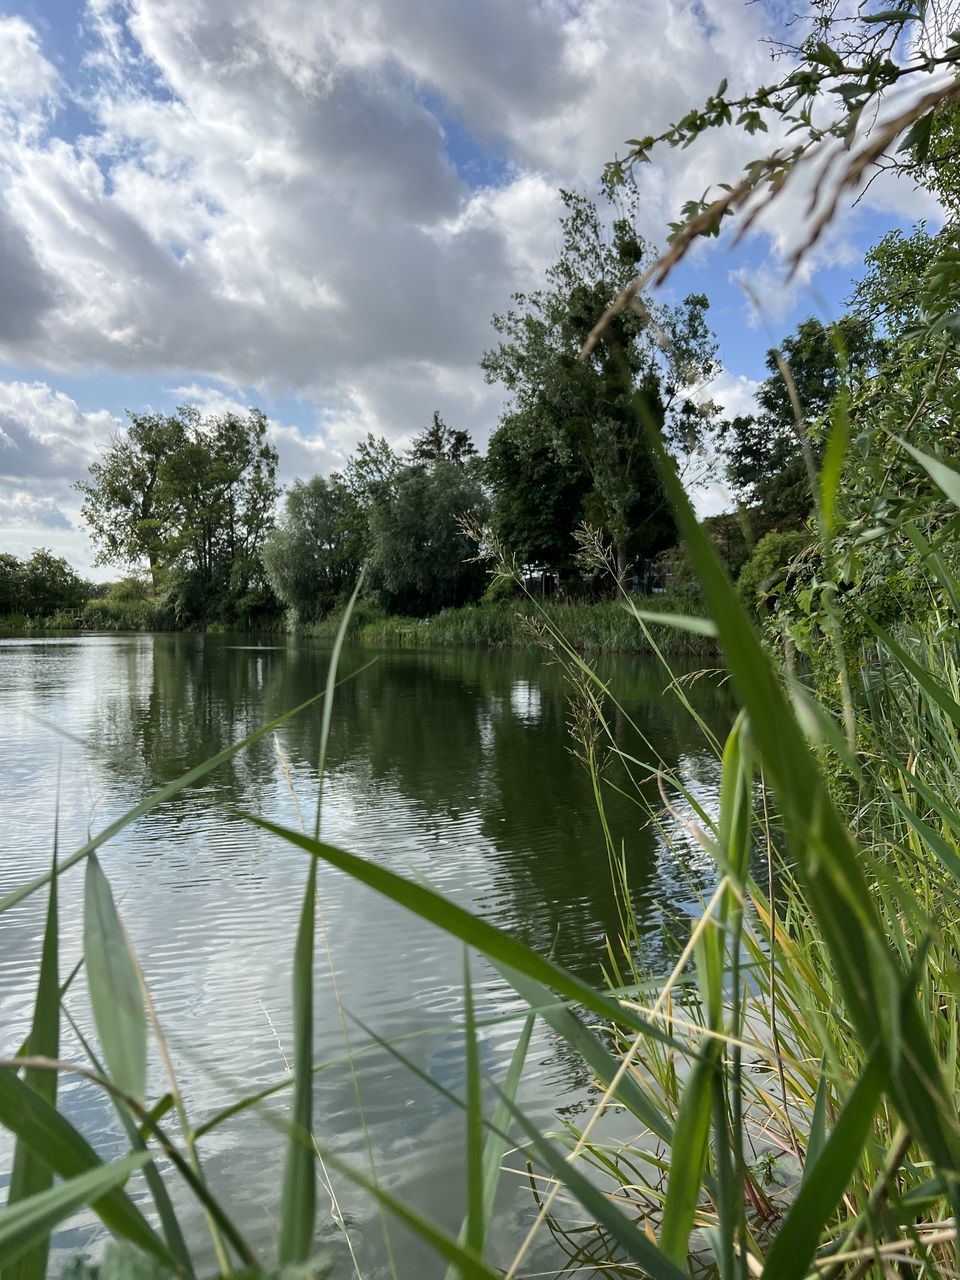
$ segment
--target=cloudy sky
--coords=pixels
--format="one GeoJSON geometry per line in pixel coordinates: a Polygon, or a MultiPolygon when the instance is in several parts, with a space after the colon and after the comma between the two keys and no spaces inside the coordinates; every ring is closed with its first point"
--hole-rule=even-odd
{"type": "MultiPolygon", "coordinates": [[[[450,424],[469,428],[482,446],[496,422],[501,402],[476,365],[494,337],[489,318],[519,289],[535,287],[558,250],[558,186],[594,191],[603,166],[631,136],[658,131],[728,77],[733,90],[776,76],[762,37],[780,29],[774,0],[275,0],[0,0],[0,549],[20,554],[48,544],[85,572],[93,559],[71,486],[122,426],[125,408],[167,410],[178,404],[262,406],[270,417],[284,480],[337,469],[368,430],[402,444],[439,410],[450,424]]],[[[708,292],[726,369],[714,390],[733,410],[746,406],[769,344],[807,313],[836,314],[865,248],[887,229],[935,212],[903,183],[885,182],[837,222],[797,286],[782,289],[782,258],[794,231],[785,212],[734,253],[710,241],[671,279],[666,296],[708,292]],[[753,316],[739,282],[745,275],[760,290],[768,314],[753,316]]],[[[644,233],[656,243],[685,200],[738,173],[756,144],[727,132],[642,170],[644,233]]]]}

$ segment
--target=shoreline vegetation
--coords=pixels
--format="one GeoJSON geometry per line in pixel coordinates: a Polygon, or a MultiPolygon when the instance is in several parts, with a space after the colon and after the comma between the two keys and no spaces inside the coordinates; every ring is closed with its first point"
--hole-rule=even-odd
{"type": "MultiPolygon", "coordinates": [[[[666,624],[649,623],[649,638],[639,627],[623,601],[610,600],[593,602],[534,601],[519,596],[515,600],[484,602],[445,609],[430,618],[389,615],[376,607],[358,603],[346,624],[345,641],[352,645],[385,648],[479,648],[499,650],[534,650],[543,648],[542,628],[545,622],[562,634],[571,647],[579,652],[654,653],[650,637],[661,651],[672,656],[715,656],[717,645],[709,636],[680,630],[666,624]]],[[[96,599],[77,611],[61,611],[40,621],[21,615],[0,619],[0,636],[29,633],[141,633],[182,631],[167,624],[161,609],[152,601],[121,603],[96,599]]],[[[282,634],[333,643],[345,616],[341,609],[319,622],[290,627],[254,628],[248,634],[282,634]]],[[[656,596],[631,597],[636,607],[645,612],[705,616],[697,599],[680,593],[666,593],[656,596]]],[[[234,629],[210,625],[205,631],[217,635],[234,629]]]]}

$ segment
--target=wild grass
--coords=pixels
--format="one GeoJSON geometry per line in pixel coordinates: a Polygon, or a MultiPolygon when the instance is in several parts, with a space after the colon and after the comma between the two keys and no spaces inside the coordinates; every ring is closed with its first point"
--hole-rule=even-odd
{"type": "MultiPolygon", "coordinates": [[[[651,624],[649,637],[639,626],[624,601],[617,599],[588,603],[539,600],[521,595],[512,601],[482,603],[446,609],[426,619],[384,615],[370,609],[350,625],[347,635],[351,643],[375,647],[451,647],[537,650],[542,646],[541,631],[544,622],[561,633],[572,648],[582,652],[652,653],[658,647],[677,656],[706,657],[716,653],[716,645],[709,637],[658,623],[651,624]]],[[[666,595],[631,598],[637,608],[657,613],[699,613],[703,608],[695,598],[666,595]]],[[[337,616],[306,628],[307,634],[321,638],[332,637],[341,618],[337,616]]]]}
{"type": "MultiPolygon", "coordinates": [[[[960,1021],[960,671],[951,606],[960,590],[941,557],[929,565],[941,610],[919,634],[894,636],[875,626],[836,716],[767,652],[667,466],[677,517],[702,580],[710,617],[672,618],[676,630],[720,643],[742,709],[725,743],[716,743],[722,778],[718,811],[706,812],[690,794],[688,827],[716,863],[716,883],[667,975],[645,973],[620,847],[605,818],[603,757],[610,752],[664,780],[664,808],[649,812],[667,840],[678,818],[668,796],[679,784],[652,742],[628,758],[613,732],[612,698],[549,608],[536,610],[535,635],[569,674],[577,708],[578,748],[592,777],[620,916],[619,934],[607,940],[608,985],[595,987],[418,881],[320,840],[318,827],[291,830],[253,813],[246,820],[305,857],[304,893],[291,969],[296,1034],[290,1071],[214,1116],[189,1116],[150,996],[150,979],[135,955],[95,852],[112,836],[277,726],[274,722],[160,790],[66,856],[56,849],[50,871],[0,900],[0,915],[39,891],[48,903],[34,1014],[22,1051],[0,1065],[0,1121],[17,1139],[7,1208],[0,1212],[0,1269],[19,1280],[43,1277],[50,1232],[81,1204],[90,1204],[113,1237],[150,1256],[164,1273],[193,1276],[195,1243],[180,1225],[166,1184],[177,1178],[202,1207],[222,1274],[311,1266],[318,1236],[317,1165],[356,1185],[423,1239],[456,1276],[523,1276],[531,1242],[548,1229],[569,1252],[571,1270],[668,1280],[705,1272],[725,1280],[958,1275],[956,1213],[960,1199],[960,1021]],[[316,925],[315,879],[320,861],[337,868],[485,956],[530,1010],[492,1112],[484,1106],[469,962],[464,965],[464,1093],[436,1084],[462,1111],[467,1189],[459,1238],[444,1231],[324,1145],[322,1117],[314,1116],[312,1015],[316,925]],[[241,1205],[224,1205],[204,1178],[203,1144],[230,1114],[260,1108],[286,1147],[286,1173],[275,1195],[280,1225],[274,1257],[259,1257],[244,1236],[241,1205]],[[517,1105],[531,1025],[539,1017],[587,1065],[601,1095],[588,1116],[545,1133],[517,1105]],[[529,1234],[504,1272],[488,1259],[493,1194],[506,1147],[521,1146],[530,1159],[539,1203],[529,1234]],[[129,1154],[106,1164],[60,1108],[56,1081],[69,1072],[110,1096],[129,1137],[129,1154]],[[60,877],[82,862],[86,868],[83,971],[63,976],[58,959],[60,877]],[[88,985],[100,1048],[84,1045],[87,1062],[60,1058],[64,992],[74,980],[88,985]],[[601,1118],[614,1105],[632,1118],[636,1136],[614,1148],[604,1139],[601,1118]],[[151,1040],[168,1066],[161,1096],[147,1096],[144,1065],[151,1040]],[[154,1207],[146,1212],[127,1194],[126,1179],[142,1166],[154,1207]],[[580,1223],[569,1228],[567,1205],[578,1205],[580,1223]]],[[[321,787],[340,648],[350,627],[347,609],[335,640],[321,711],[321,787]]],[[[628,599],[620,612],[670,668],[647,613],[628,599]]],[[[695,717],[681,681],[673,693],[695,717]]]]}

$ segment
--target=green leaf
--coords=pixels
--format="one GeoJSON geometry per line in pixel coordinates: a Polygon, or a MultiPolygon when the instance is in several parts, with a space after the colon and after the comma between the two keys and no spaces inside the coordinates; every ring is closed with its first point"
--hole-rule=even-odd
{"type": "Polygon", "coordinates": [[[271,822],[257,815],[242,814],[246,820],[348,874],[491,958],[534,978],[610,1021],[640,1031],[680,1052],[687,1053],[687,1047],[657,1026],[605,996],[567,970],[547,959],[481,918],[472,914],[426,886],[407,880],[383,866],[271,822]]]}
{"type": "Polygon", "coordinates": [[[314,1249],[316,1206],[316,1177],[313,1153],[303,1139],[303,1134],[313,1138],[313,966],[317,861],[310,861],[294,956],[293,997],[294,1027],[294,1083],[293,1116],[297,1130],[289,1142],[283,1182],[278,1250],[280,1265],[307,1262],[314,1249]]]}
{"type": "Polygon", "coordinates": [[[84,912],[84,954],[91,1004],[106,1063],[116,1084],[131,1097],[143,1101],[146,1087],[147,1022],[144,997],[133,952],[116,910],[111,890],[95,855],[90,855],[86,870],[84,912]]]}
{"type": "MultiPolygon", "coordinates": [[[[31,1028],[25,1050],[29,1055],[57,1059],[59,1055],[59,989],[58,956],[59,948],[58,903],[55,848],[37,992],[31,1028]]],[[[7,1202],[10,1206],[49,1189],[53,1181],[53,1169],[40,1153],[18,1138],[15,1145],[7,1202]]],[[[48,1241],[44,1239],[3,1271],[0,1280],[44,1280],[47,1266],[48,1241]]],[[[57,1072],[33,1068],[26,1071],[24,1082],[52,1107],[56,1107],[57,1087],[57,1072]]]]}
{"type": "Polygon", "coordinates": [[[716,1060],[719,1042],[713,1041],[690,1073],[685,1084],[675,1127],[667,1189],[660,1234],[660,1248],[666,1256],[679,1265],[686,1261],[690,1234],[699,1200],[707,1156],[710,1119],[713,1103],[713,1076],[717,1067],[716,1060]]]}
{"type": "MultiPolygon", "coordinates": [[[[0,1123],[16,1137],[18,1141],[44,1161],[59,1178],[68,1179],[102,1167],[102,1160],[77,1130],[49,1102],[9,1070],[0,1070],[0,1123]]],[[[92,1202],[91,1206],[111,1233],[128,1240],[139,1248],[172,1265],[176,1260],[127,1196],[120,1189],[112,1189],[92,1202]]]]}
{"type": "Polygon", "coordinates": [[[938,459],[914,447],[901,437],[894,436],[898,442],[927,472],[930,477],[954,505],[960,508],[960,474],[938,459]]]}
{"type": "Polygon", "coordinates": [[[614,1204],[603,1192],[558,1151],[514,1103],[509,1103],[508,1108],[525,1132],[548,1169],[596,1219],[625,1251],[629,1259],[638,1263],[652,1280],[688,1280],[687,1273],[683,1271],[641,1232],[614,1204]]]}
{"type": "Polygon", "coordinates": [[[802,1182],[806,1180],[811,1171],[815,1169],[819,1158],[827,1141],[827,1127],[826,1106],[828,1086],[825,1058],[821,1063],[820,1077],[811,1120],[805,1160],[802,1175],[802,1182]]]}
{"type": "Polygon", "coordinates": [[[468,955],[465,948],[464,959],[465,1061],[466,1069],[466,1106],[467,1202],[466,1243],[475,1253],[482,1254],[485,1234],[483,1160],[483,1133],[484,1123],[480,1079],[478,1041],[468,955]]]}
{"type": "Polygon", "coordinates": [[[44,1242],[58,1224],[85,1206],[97,1200],[126,1181],[130,1175],[142,1166],[148,1157],[142,1153],[135,1153],[115,1162],[89,1171],[59,1186],[37,1194],[0,1212],[0,1267],[6,1268],[44,1242]]]}
{"type": "Polygon", "coordinates": [[[708,618],[638,609],[631,601],[623,601],[623,606],[634,616],[648,623],[654,623],[705,636],[715,638],[717,634],[716,625],[708,618]]]}
{"type": "Polygon", "coordinates": [[[874,1053],[844,1106],[832,1132],[809,1170],[805,1169],[804,1179],[797,1197],[780,1226],[764,1267],[763,1276],[770,1280],[802,1280],[807,1274],[825,1224],[833,1213],[861,1156],[884,1085],[884,1070],[879,1054],[874,1053]]]}
{"type": "Polygon", "coordinates": [[[915,122],[905,136],[898,150],[900,152],[913,151],[916,161],[921,164],[925,163],[929,155],[935,113],[930,111],[915,122]]]}

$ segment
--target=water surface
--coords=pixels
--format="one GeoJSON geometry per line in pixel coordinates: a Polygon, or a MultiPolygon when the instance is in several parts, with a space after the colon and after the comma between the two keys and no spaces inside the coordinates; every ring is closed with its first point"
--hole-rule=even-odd
{"type": "MultiPolygon", "coordinates": [[[[323,838],[432,886],[592,981],[600,980],[605,936],[617,930],[617,914],[590,779],[571,748],[569,687],[560,669],[526,653],[364,650],[345,653],[335,703],[322,810],[323,838]]],[[[168,1033],[190,1116],[202,1119],[243,1093],[282,1078],[291,1048],[290,961],[306,870],[304,855],[252,827],[241,814],[254,811],[291,826],[314,821],[321,714],[311,709],[246,750],[105,845],[100,855],[168,1033]]],[[[0,894],[47,868],[59,810],[59,848],[67,853],[147,794],[323,688],[330,654],[318,644],[231,637],[162,635],[23,638],[0,641],[0,810],[5,818],[0,894]]],[[[358,1055],[353,1072],[345,1064],[344,1020],[354,1047],[368,1043],[357,1017],[451,1090],[463,1089],[461,949],[430,926],[324,866],[318,882],[323,919],[316,978],[316,1055],[334,1064],[316,1078],[316,1116],[320,1140],[363,1168],[373,1155],[379,1179],[453,1231],[459,1226],[463,1187],[463,1123],[458,1110],[380,1049],[358,1055]]],[[[682,934],[710,864],[674,818],[664,818],[668,842],[639,805],[608,787],[608,817],[617,842],[623,841],[646,960],[653,970],[666,963],[665,932],[682,934]]],[[[624,706],[608,710],[619,743],[646,763],[654,750],[708,806],[716,798],[717,764],[700,731],[663,690],[668,678],[652,662],[631,656],[597,662],[624,706]]],[[[256,1248],[271,1249],[283,1143],[265,1118],[248,1112],[204,1139],[205,1170],[256,1248]]],[[[2,917],[0,925],[0,1051],[14,1052],[29,1025],[45,906],[40,894],[2,917]]],[[[521,1098],[540,1123],[580,1113],[590,1097],[590,1078],[547,1029],[537,1029],[521,1098]]],[[[363,1276],[388,1275],[382,1224],[365,1198],[334,1177],[333,1186],[363,1276]]],[[[112,1110],[91,1086],[64,1081],[63,1107],[106,1156],[125,1149],[112,1110]]],[[[528,1188],[515,1174],[505,1185],[493,1238],[505,1262],[534,1212],[528,1188]]],[[[63,878],[62,973],[80,956],[82,876],[78,868],[63,878]]],[[[519,1013],[523,1006],[491,969],[473,960],[479,1016],[519,1013]]],[[[485,1028],[481,1043],[483,1071],[501,1081],[521,1024],[512,1018],[485,1028]]],[[[442,1268],[398,1227],[389,1228],[399,1275],[442,1276],[442,1268]]],[[[323,1189],[318,1221],[339,1278],[356,1273],[323,1189]]],[[[729,716],[722,690],[705,678],[691,694],[710,722],[720,728],[729,716]]],[[[97,1247],[97,1221],[82,1216],[59,1238],[63,1248],[97,1247]]],[[[527,1271],[556,1271],[562,1258],[548,1235],[528,1259],[527,1271]]],[[[82,1027],[91,1026],[81,978],[66,999],[82,1027]]],[[[615,760],[605,771],[615,788],[628,781],[615,760]]],[[[188,1209],[189,1232],[202,1242],[204,1226],[188,1209]]],[[[659,806],[657,784],[648,778],[641,790],[659,806]]],[[[9,1176],[10,1149],[2,1146],[0,1174],[9,1176]]],[[[62,1056],[81,1056],[68,1032],[62,1056]]],[[[157,1063],[150,1077],[158,1094],[164,1087],[157,1063]]]]}

